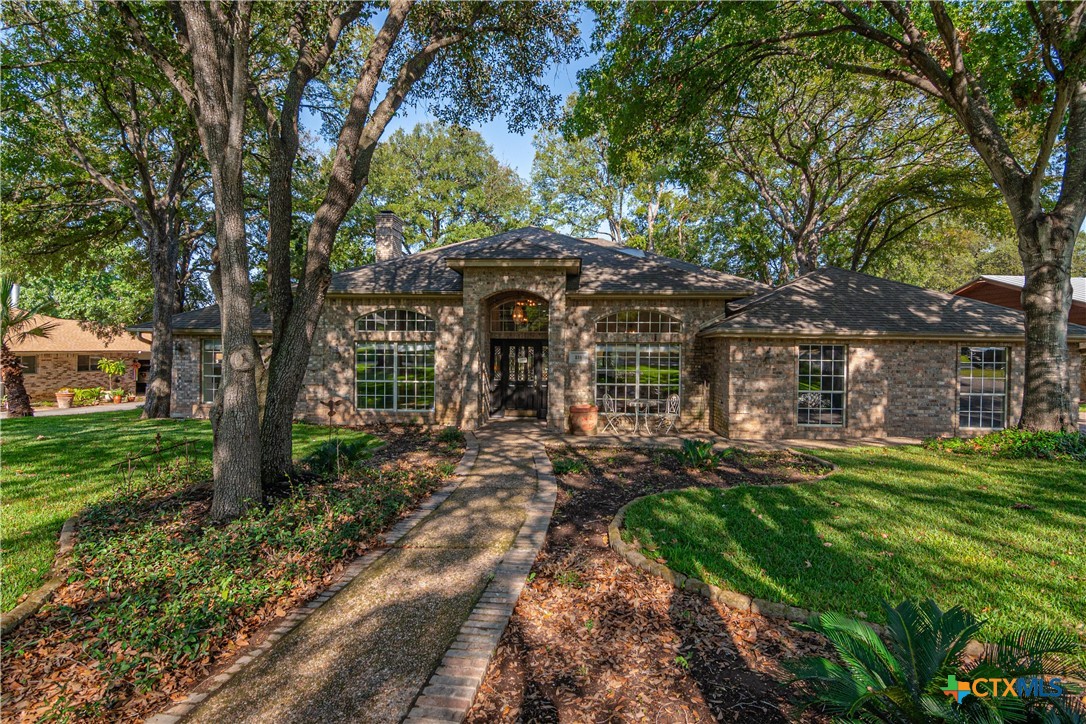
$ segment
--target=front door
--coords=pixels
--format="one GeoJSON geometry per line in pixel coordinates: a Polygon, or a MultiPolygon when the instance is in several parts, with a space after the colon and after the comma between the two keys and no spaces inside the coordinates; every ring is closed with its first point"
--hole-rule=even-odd
{"type": "Polygon", "coordinates": [[[491,341],[490,360],[491,414],[495,416],[512,415],[527,415],[545,419],[547,406],[548,347],[546,341],[541,339],[495,339],[491,341]]]}

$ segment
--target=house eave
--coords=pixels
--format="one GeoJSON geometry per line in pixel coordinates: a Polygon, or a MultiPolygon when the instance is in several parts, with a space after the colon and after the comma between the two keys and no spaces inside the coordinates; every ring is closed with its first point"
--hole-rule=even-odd
{"type": "Polygon", "coordinates": [[[448,268],[458,271],[471,268],[497,268],[501,269],[512,268],[558,269],[576,274],[580,272],[582,259],[574,257],[550,258],[460,258],[454,257],[445,259],[448,268]]]}

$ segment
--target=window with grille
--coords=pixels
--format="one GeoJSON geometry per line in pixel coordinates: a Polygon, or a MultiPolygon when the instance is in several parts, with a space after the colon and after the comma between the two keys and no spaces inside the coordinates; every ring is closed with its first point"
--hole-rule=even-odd
{"type": "Polygon", "coordinates": [[[22,367],[23,374],[26,375],[36,374],[38,370],[38,361],[37,356],[16,356],[17,363],[22,367]]]}
{"type": "Polygon", "coordinates": [[[604,410],[604,397],[608,395],[615,401],[615,412],[632,414],[638,410],[648,413],[661,411],[670,395],[681,395],[680,375],[681,371],[681,344],[598,344],[596,348],[596,404],[604,410]]]}
{"type": "Polygon", "coordinates": [[[843,426],[845,421],[847,350],[844,345],[799,345],[797,423],[802,426],[843,426]]]}
{"type": "Polygon", "coordinates": [[[544,302],[528,298],[511,300],[497,305],[491,309],[490,329],[492,333],[511,332],[544,332],[548,331],[549,315],[549,306],[544,302]]]}
{"type": "Polygon", "coordinates": [[[435,391],[435,343],[413,343],[359,342],[356,347],[356,405],[359,410],[428,411],[434,409],[435,391]]]}
{"type": "Polygon", "coordinates": [[[1005,428],[1008,361],[1008,350],[1004,347],[961,347],[958,368],[959,394],[959,425],[963,428],[1005,428]]]}
{"type": "Polygon", "coordinates": [[[675,317],[653,310],[623,310],[596,320],[596,330],[598,334],[655,335],[681,332],[681,321],[675,317]]]}
{"type": "Polygon", "coordinates": [[[434,319],[427,315],[410,310],[396,309],[388,309],[367,314],[359,318],[356,323],[356,332],[434,332],[436,328],[434,319]]]}
{"type": "Polygon", "coordinates": [[[201,398],[203,403],[213,403],[219,386],[222,380],[222,362],[223,356],[221,339],[203,339],[201,349],[201,398]]]}

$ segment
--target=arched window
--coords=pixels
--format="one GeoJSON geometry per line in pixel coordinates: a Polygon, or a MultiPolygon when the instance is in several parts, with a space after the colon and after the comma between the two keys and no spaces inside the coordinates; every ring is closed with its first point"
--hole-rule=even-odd
{"type": "Polygon", "coordinates": [[[357,319],[356,326],[356,332],[434,332],[436,328],[434,320],[429,316],[412,310],[396,309],[388,309],[369,313],[357,319]]]}
{"type": "Polygon", "coordinates": [[[549,316],[549,308],[546,302],[525,297],[520,299],[513,299],[497,305],[491,309],[491,324],[490,328],[492,333],[518,332],[544,332],[548,330],[549,316]]]}
{"type": "Polygon", "coordinates": [[[637,416],[663,414],[680,408],[681,394],[681,319],[653,310],[623,310],[600,318],[596,322],[596,402],[600,409],[630,416],[631,425],[637,416]]]}
{"type": "Polygon", "coordinates": [[[356,342],[356,405],[357,409],[414,412],[433,411],[436,396],[435,377],[435,320],[428,315],[411,310],[387,309],[360,316],[356,323],[356,332],[362,336],[356,342]],[[405,340],[401,334],[391,337],[386,333],[416,333],[405,340]]]}
{"type": "Polygon", "coordinates": [[[653,310],[624,310],[599,318],[596,323],[596,333],[603,334],[655,335],[681,332],[682,326],[681,320],[666,314],[653,310]]]}

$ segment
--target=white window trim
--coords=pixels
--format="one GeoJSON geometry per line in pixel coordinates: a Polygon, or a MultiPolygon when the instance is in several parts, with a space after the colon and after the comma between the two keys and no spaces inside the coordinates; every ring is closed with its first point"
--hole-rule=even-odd
{"type": "Polygon", "coordinates": [[[434,412],[436,408],[437,388],[436,372],[437,366],[436,342],[431,340],[413,341],[398,341],[361,339],[355,341],[352,359],[354,386],[354,392],[353,405],[357,411],[402,414],[425,414],[434,412]],[[428,408],[399,409],[399,392],[396,380],[399,371],[400,353],[399,347],[403,345],[428,345],[433,348],[434,356],[434,391],[432,405],[428,408]],[[359,380],[357,368],[358,363],[357,358],[358,350],[361,345],[385,345],[393,348],[393,408],[371,408],[359,406],[359,380]]]}
{"type": "MultiPolygon", "coordinates": [[[[957,429],[968,431],[984,431],[989,432],[1007,429],[1007,423],[1010,416],[1009,404],[1010,399],[1012,347],[1004,345],[979,345],[968,343],[960,343],[954,348],[955,356],[954,361],[956,394],[954,412],[957,429]],[[1002,395],[1003,401],[1002,426],[991,426],[961,425],[961,400],[962,396],[961,373],[961,348],[974,349],[1004,349],[1004,382],[1002,395]]],[[[986,395],[992,397],[998,395],[986,395]]]]}
{"type": "Polygon", "coordinates": [[[849,377],[849,366],[850,350],[848,344],[828,343],[806,343],[795,346],[795,362],[796,376],[795,387],[796,391],[792,404],[792,411],[795,416],[797,427],[806,428],[824,428],[839,429],[847,427],[849,406],[848,402],[850,382],[849,377]],[[799,422],[799,396],[802,392],[799,388],[800,378],[801,348],[813,346],[826,347],[841,347],[844,352],[844,371],[842,376],[843,388],[841,392],[842,396],[841,423],[821,423],[799,422]]]}

